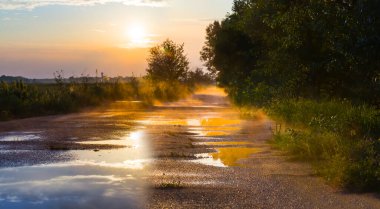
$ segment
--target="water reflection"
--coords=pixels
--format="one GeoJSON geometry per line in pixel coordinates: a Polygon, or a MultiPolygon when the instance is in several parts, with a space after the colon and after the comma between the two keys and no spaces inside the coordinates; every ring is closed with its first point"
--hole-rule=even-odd
{"type": "Polygon", "coordinates": [[[240,145],[252,145],[252,142],[244,141],[222,141],[218,142],[204,142],[192,143],[195,145],[207,145],[211,146],[212,145],[222,146],[235,145],[233,146],[240,145]]]}
{"type": "Polygon", "coordinates": [[[191,127],[188,128],[190,133],[196,134],[200,136],[205,136],[209,137],[216,136],[223,136],[230,135],[240,130],[241,128],[240,123],[241,125],[241,120],[235,119],[229,119],[210,117],[205,117],[207,118],[197,119],[187,119],[187,125],[191,127]]]}
{"type": "Polygon", "coordinates": [[[260,152],[261,150],[257,148],[245,147],[222,147],[220,148],[216,148],[214,149],[218,152],[209,153],[205,153],[196,155],[198,159],[194,160],[192,160],[192,162],[219,167],[227,167],[239,166],[243,165],[239,163],[240,160],[247,159],[253,154],[260,152]]]}
{"type": "Polygon", "coordinates": [[[226,164],[225,166],[221,160],[222,159],[215,159],[210,156],[210,154],[206,153],[203,153],[199,154],[195,154],[195,157],[198,159],[192,160],[192,162],[201,164],[210,166],[221,167],[227,167],[226,164]]]}
{"type": "Polygon", "coordinates": [[[221,148],[217,148],[217,152],[210,155],[215,159],[220,159],[224,165],[229,166],[237,166],[241,165],[238,162],[239,160],[249,158],[252,154],[257,153],[261,150],[257,148],[243,147],[225,147],[221,148]]]}
{"type": "Polygon", "coordinates": [[[81,164],[74,165],[70,163],[45,166],[47,165],[0,169],[0,208],[14,209],[25,208],[31,209],[38,208],[79,208],[134,208],[139,207],[142,201],[144,188],[139,175],[135,170],[113,167],[106,167],[94,164],[81,164]]]}
{"type": "Polygon", "coordinates": [[[42,138],[39,136],[40,132],[9,132],[1,135],[0,136],[0,141],[3,142],[24,141],[35,140],[42,138]]]}
{"type": "Polygon", "coordinates": [[[65,152],[71,155],[74,160],[52,164],[7,168],[0,169],[0,208],[14,209],[57,208],[74,208],[78,209],[91,208],[140,208],[144,202],[144,197],[145,185],[142,179],[143,169],[152,162],[148,148],[145,144],[146,138],[145,132],[141,130],[137,130],[132,132],[126,132],[122,137],[112,140],[103,140],[99,137],[92,139],[95,141],[86,141],[80,143],[87,144],[103,144],[124,145],[125,148],[110,150],[78,150],[65,152]]]}
{"type": "Polygon", "coordinates": [[[140,130],[136,131],[131,132],[120,138],[112,140],[102,140],[102,138],[96,137],[89,138],[92,140],[90,141],[84,141],[78,143],[82,144],[86,144],[105,145],[115,145],[128,147],[135,148],[142,148],[145,144],[145,135],[144,131],[140,130]]]}

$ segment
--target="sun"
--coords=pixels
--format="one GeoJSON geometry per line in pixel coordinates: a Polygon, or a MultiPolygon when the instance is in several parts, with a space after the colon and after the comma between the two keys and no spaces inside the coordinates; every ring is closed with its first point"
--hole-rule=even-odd
{"type": "Polygon", "coordinates": [[[150,42],[149,37],[147,34],[145,26],[143,24],[139,24],[135,23],[128,26],[125,32],[129,44],[127,45],[131,48],[137,48],[144,47],[148,46],[150,42]]]}
{"type": "Polygon", "coordinates": [[[127,30],[127,34],[130,40],[134,42],[138,42],[143,41],[146,35],[145,29],[143,25],[138,24],[134,24],[134,25],[129,26],[127,30]]]}

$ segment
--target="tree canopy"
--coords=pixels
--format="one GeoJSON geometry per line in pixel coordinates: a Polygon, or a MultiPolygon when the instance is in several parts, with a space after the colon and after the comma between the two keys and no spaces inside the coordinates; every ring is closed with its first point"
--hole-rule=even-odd
{"type": "Polygon", "coordinates": [[[185,81],[187,77],[187,74],[189,70],[189,62],[184,52],[184,44],[177,44],[172,41],[168,39],[161,44],[150,49],[150,55],[148,59],[148,67],[147,71],[148,77],[155,81],[185,81]]]}
{"type": "Polygon", "coordinates": [[[348,99],[354,102],[380,103],[380,12],[380,1],[374,0],[341,1],[335,0],[328,1],[314,0],[299,1],[289,0],[235,0],[232,12],[223,21],[212,23],[207,29],[206,43],[201,53],[201,57],[209,71],[215,74],[220,85],[225,87],[238,104],[253,103],[262,105],[274,99],[288,97],[301,97],[317,99],[332,98],[348,99]]]}

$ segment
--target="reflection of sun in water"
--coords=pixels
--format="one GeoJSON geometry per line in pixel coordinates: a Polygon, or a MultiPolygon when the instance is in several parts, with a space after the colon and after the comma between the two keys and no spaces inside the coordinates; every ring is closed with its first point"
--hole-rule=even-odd
{"type": "Polygon", "coordinates": [[[143,136],[143,132],[141,131],[137,131],[135,132],[131,132],[129,138],[135,141],[140,140],[141,140],[143,136]]]}
{"type": "Polygon", "coordinates": [[[133,146],[135,148],[141,148],[144,142],[143,141],[144,134],[143,131],[134,131],[136,132],[131,132],[129,136],[129,139],[132,140],[133,146]]]}

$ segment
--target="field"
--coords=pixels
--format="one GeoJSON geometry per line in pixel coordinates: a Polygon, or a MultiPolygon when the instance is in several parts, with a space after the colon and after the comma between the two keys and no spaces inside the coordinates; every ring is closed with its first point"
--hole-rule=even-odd
{"type": "Polygon", "coordinates": [[[101,82],[97,83],[81,82],[63,82],[59,80],[54,84],[26,84],[22,81],[18,81],[10,83],[0,82],[0,120],[8,120],[18,118],[76,112],[84,108],[98,106],[110,102],[120,100],[139,100],[148,105],[153,103],[154,100],[165,101],[172,101],[180,98],[191,92],[196,87],[193,85],[188,85],[178,82],[166,83],[168,82],[152,82],[146,79],[139,79],[135,78],[128,82],[101,82]]]}

